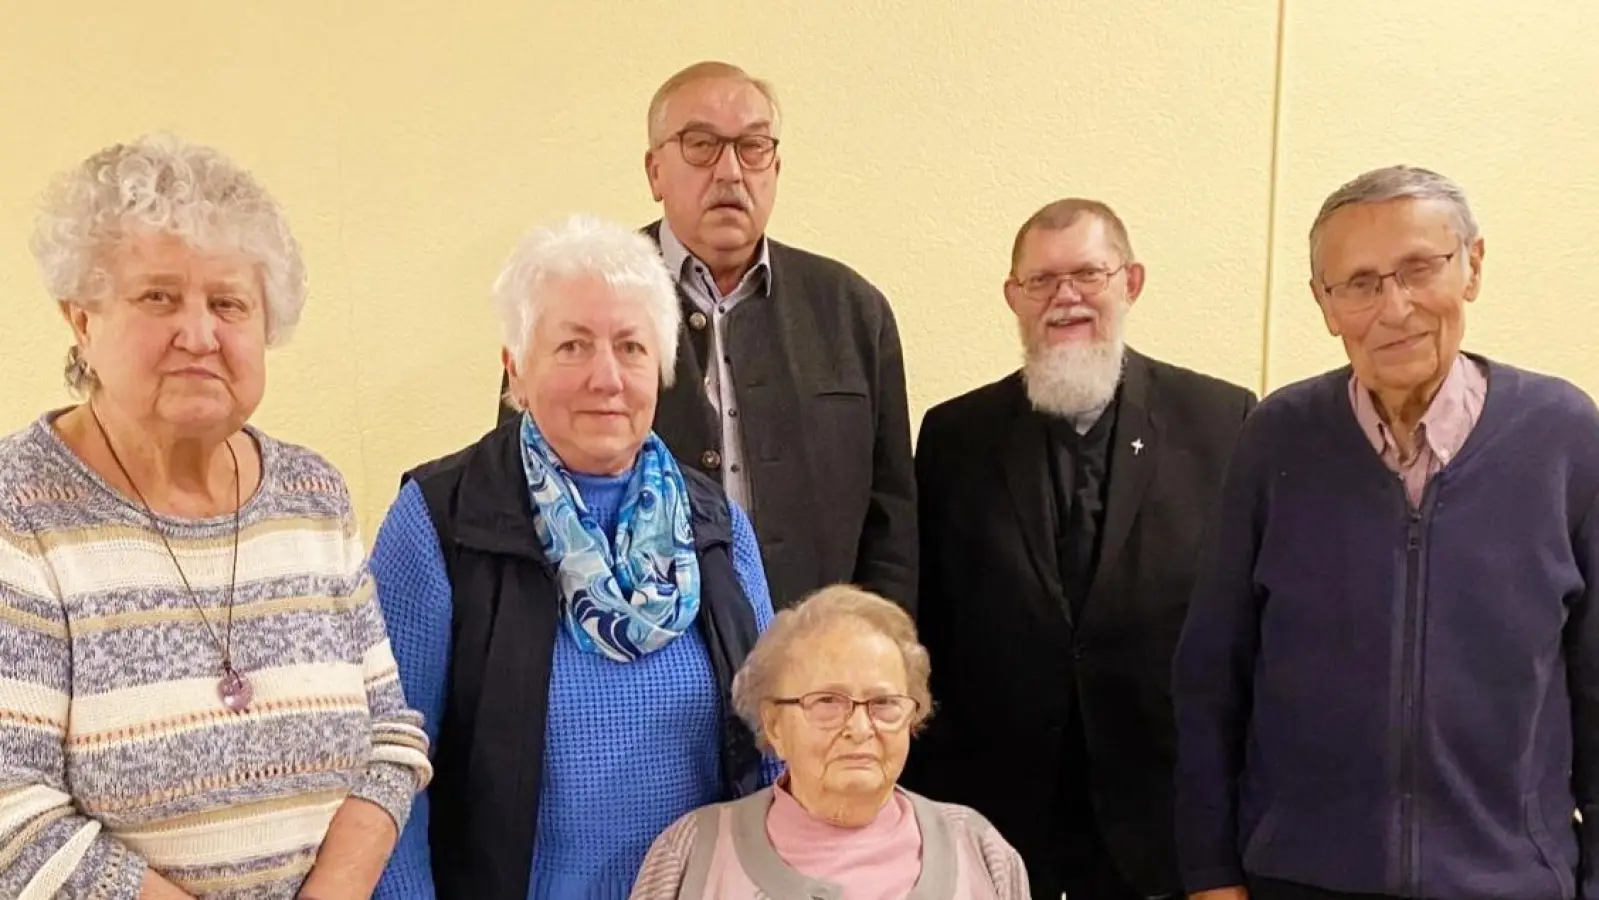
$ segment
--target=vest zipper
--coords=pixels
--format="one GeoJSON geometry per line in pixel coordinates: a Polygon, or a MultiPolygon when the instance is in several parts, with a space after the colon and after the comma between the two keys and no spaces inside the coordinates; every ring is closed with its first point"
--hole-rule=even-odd
{"type": "Polygon", "coordinates": [[[1419,684],[1421,667],[1422,585],[1423,562],[1422,549],[1424,514],[1434,489],[1430,480],[1423,491],[1420,507],[1410,507],[1407,496],[1406,563],[1405,605],[1403,623],[1400,697],[1402,718],[1399,767],[1400,795],[1399,871],[1401,895],[1419,896],[1419,874],[1416,858],[1419,854],[1418,737],[1420,729],[1419,702],[1419,684]]]}

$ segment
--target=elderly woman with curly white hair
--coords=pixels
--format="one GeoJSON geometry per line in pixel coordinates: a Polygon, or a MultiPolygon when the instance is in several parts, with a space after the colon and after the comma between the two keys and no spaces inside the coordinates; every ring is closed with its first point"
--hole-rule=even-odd
{"type": "Polygon", "coordinates": [[[673,376],[681,312],[672,281],[653,242],[625,226],[580,216],[532,230],[514,249],[494,288],[511,403],[520,413],[466,448],[409,472],[373,546],[373,569],[408,696],[424,714],[436,745],[437,779],[419,803],[379,887],[378,898],[469,900],[623,900],[652,839],[676,817],[703,804],[754,792],[775,775],[728,702],[733,677],[772,613],[761,553],[748,517],[711,478],[679,465],[652,427],[658,392],[673,376]]]}
{"type": "Polygon", "coordinates": [[[405,704],[344,481],[327,460],[306,449],[275,440],[247,424],[265,392],[265,349],[288,339],[305,303],[304,267],[282,211],[251,175],[214,150],[157,135],[100,151],[61,176],[43,204],[33,248],[72,334],[66,377],[83,401],[0,441],[0,897],[351,899],[368,896],[430,768],[420,717],[405,704]]]}
{"type": "Polygon", "coordinates": [[[764,898],[825,898],[843,900],[1028,900],[1029,885],[1021,857],[979,814],[969,808],[936,802],[896,787],[908,755],[911,737],[930,713],[929,660],[904,609],[854,585],[836,585],[817,591],[797,606],[779,613],[735,679],[735,709],[788,767],[777,785],[742,799],[703,808],[681,818],[657,839],[642,867],[632,895],[635,900],[760,900],[764,898]]]}

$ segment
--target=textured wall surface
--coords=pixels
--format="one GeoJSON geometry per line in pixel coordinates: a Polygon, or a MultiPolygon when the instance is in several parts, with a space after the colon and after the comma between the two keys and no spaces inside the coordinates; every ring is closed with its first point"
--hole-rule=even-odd
{"type": "Polygon", "coordinates": [[[0,285],[5,285],[0,429],[9,430],[68,400],[58,374],[68,337],[25,249],[33,199],[50,174],[107,144],[160,127],[217,145],[254,169],[289,209],[311,266],[312,297],[296,341],[272,355],[269,396],[256,421],[280,437],[316,446],[345,470],[370,528],[390,502],[400,470],[473,440],[492,420],[499,345],[487,290],[505,253],[528,224],[580,209],[641,224],[654,216],[642,170],[645,103],[663,77],[697,58],[727,58],[775,81],[787,113],[775,237],[845,260],[881,286],[894,302],[906,345],[914,412],[1004,374],[1017,364],[1015,332],[1000,293],[1013,229],[1040,204],[1070,194],[1103,198],[1124,214],[1151,281],[1131,320],[1133,342],[1147,352],[1259,388],[1338,362],[1304,291],[1303,232],[1322,194],[1363,167],[1406,158],[1456,174],[1476,196],[1489,238],[1487,289],[1472,318],[1472,343],[1508,359],[1562,373],[1599,392],[1590,222],[1599,214],[1599,64],[1591,50],[1595,4],[1285,0],[1216,1],[1178,5],[1165,0],[964,0],[611,2],[580,7],[537,0],[227,3],[154,0],[137,6],[68,0],[7,5],[0,47],[0,285]]]}
{"type": "Polygon", "coordinates": [[[1308,288],[1307,230],[1324,197],[1351,175],[1393,162],[1421,165],[1447,173],[1466,187],[1485,238],[1484,289],[1468,313],[1466,346],[1512,363],[1561,375],[1599,396],[1599,230],[1599,51],[1599,4],[1585,0],[1467,0],[1391,3],[1384,0],[1287,0],[1284,22],[1283,84],[1266,377],[1276,387],[1343,362],[1340,344],[1327,334],[1308,288]]]}

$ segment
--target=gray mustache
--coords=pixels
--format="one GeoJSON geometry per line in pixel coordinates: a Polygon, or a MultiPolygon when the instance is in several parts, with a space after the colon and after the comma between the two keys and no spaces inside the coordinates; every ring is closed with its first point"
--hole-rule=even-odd
{"type": "Polygon", "coordinates": [[[708,199],[707,208],[729,204],[734,205],[747,212],[752,204],[746,195],[736,190],[726,190],[717,192],[708,199]]]}

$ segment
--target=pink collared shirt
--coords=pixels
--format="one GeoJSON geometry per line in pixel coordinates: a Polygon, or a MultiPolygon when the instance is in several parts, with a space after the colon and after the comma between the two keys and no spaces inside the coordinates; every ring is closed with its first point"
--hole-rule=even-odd
{"type": "Polygon", "coordinates": [[[1371,394],[1352,376],[1349,383],[1350,400],[1358,423],[1385,464],[1400,477],[1412,507],[1419,506],[1427,481],[1448,464],[1461,450],[1481,415],[1487,394],[1487,377],[1481,365],[1460,353],[1418,425],[1413,456],[1407,460],[1400,458],[1400,451],[1389,428],[1380,415],[1371,394]]]}

